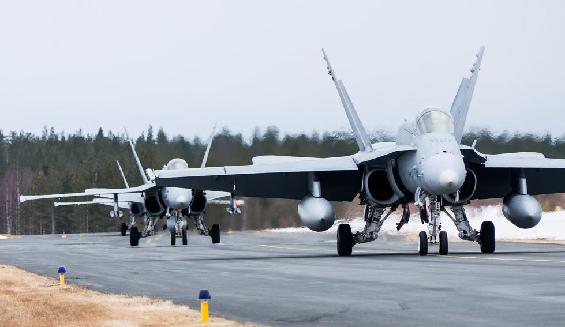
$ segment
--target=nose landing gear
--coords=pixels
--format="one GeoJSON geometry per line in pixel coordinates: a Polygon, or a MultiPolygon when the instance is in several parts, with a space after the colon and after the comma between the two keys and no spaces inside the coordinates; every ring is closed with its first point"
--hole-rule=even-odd
{"type": "Polygon", "coordinates": [[[183,246],[188,244],[187,235],[187,223],[186,219],[183,215],[176,211],[174,211],[167,219],[166,225],[170,232],[171,240],[171,246],[176,246],[176,238],[181,238],[183,246]]]}
{"type": "MultiPolygon", "coordinates": [[[[428,229],[431,235],[428,238],[428,243],[434,245],[439,244],[439,255],[448,255],[448,240],[446,231],[441,231],[441,226],[440,215],[441,211],[445,212],[449,218],[453,221],[459,233],[458,235],[460,239],[479,243],[481,251],[481,253],[494,253],[495,249],[495,229],[494,224],[490,221],[482,221],[480,232],[472,228],[469,222],[464,209],[463,205],[456,205],[451,207],[453,215],[448,212],[445,207],[442,207],[439,197],[435,195],[423,195],[425,198],[415,202],[421,206],[420,209],[422,223],[429,217],[428,229]]],[[[420,249],[422,246],[420,239],[420,249]]],[[[420,250],[420,255],[424,255],[420,250]]]]}
{"type": "Polygon", "coordinates": [[[428,254],[428,245],[439,245],[439,255],[448,255],[448,245],[447,232],[441,230],[441,203],[437,195],[427,195],[423,200],[419,200],[416,204],[420,206],[420,216],[422,223],[428,223],[429,238],[425,231],[421,231],[419,235],[419,248],[418,253],[422,256],[428,254]]]}

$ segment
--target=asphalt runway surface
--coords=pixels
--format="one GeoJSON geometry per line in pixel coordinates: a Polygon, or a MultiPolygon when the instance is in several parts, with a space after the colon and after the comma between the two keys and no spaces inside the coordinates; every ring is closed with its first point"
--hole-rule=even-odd
{"type": "Polygon", "coordinates": [[[247,321],[272,326],[565,326],[565,245],[497,242],[497,254],[480,255],[478,245],[466,242],[450,242],[450,253],[446,256],[437,256],[437,247],[430,247],[430,255],[423,257],[416,255],[416,242],[388,238],[355,247],[353,257],[336,257],[335,235],[328,233],[236,232],[222,235],[222,243],[213,245],[207,237],[190,234],[188,246],[171,247],[168,233],[141,240],[139,248],[130,248],[128,237],[120,237],[118,233],[70,235],[64,240],[60,236],[29,236],[11,240],[0,240],[0,262],[14,265],[36,273],[56,277],[58,266],[66,266],[68,282],[108,292],[151,296],[197,307],[197,295],[200,288],[211,291],[211,313],[242,321],[247,321]]]}

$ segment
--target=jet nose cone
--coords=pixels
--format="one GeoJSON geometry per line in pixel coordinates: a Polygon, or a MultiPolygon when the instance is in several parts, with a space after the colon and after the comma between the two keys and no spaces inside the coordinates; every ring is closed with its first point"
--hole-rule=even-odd
{"type": "Polygon", "coordinates": [[[424,159],[422,165],[422,174],[421,185],[423,189],[430,193],[439,195],[444,194],[453,194],[461,187],[465,179],[466,172],[464,164],[461,157],[450,154],[440,154],[430,156],[424,159]]]}
{"type": "Polygon", "coordinates": [[[448,170],[441,172],[441,173],[439,177],[439,185],[442,190],[442,194],[448,194],[453,193],[458,190],[459,184],[459,177],[457,173],[453,170],[448,170]]]}

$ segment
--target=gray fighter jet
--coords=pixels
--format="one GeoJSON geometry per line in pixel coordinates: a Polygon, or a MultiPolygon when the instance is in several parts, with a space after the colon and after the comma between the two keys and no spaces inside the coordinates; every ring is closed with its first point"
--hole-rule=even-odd
{"type": "Polygon", "coordinates": [[[411,121],[404,121],[398,131],[396,142],[371,143],[342,81],[338,79],[326,55],[322,50],[329,74],[336,88],[357,142],[360,151],[352,156],[325,158],[263,156],[253,158],[253,165],[165,171],[156,171],[156,185],[228,191],[235,196],[298,199],[298,213],[304,225],[315,231],[329,230],[335,220],[335,212],[330,201],[352,201],[357,195],[365,209],[363,230],[352,233],[349,224],[340,224],[337,233],[337,253],[341,256],[350,256],[354,245],[376,240],[382,223],[400,206],[404,214],[396,226],[398,230],[410,219],[408,204],[413,203],[419,208],[421,222],[428,224],[428,232],[422,231],[419,236],[419,253],[426,256],[429,244],[439,244],[439,254],[448,254],[448,240],[446,232],[441,230],[440,213],[444,212],[457,227],[461,239],[479,243],[482,253],[493,253],[495,249],[495,227],[491,221],[483,221],[479,231],[470,226],[464,206],[474,199],[503,198],[503,213],[508,220],[519,228],[531,228],[540,222],[542,212],[540,205],[532,195],[565,192],[565,159],[547,159],[540,153],[513,153],[494,155],[484,155],[473,147],[461,144],[466,119],[485,48],[481,48],[468,78],[463,78],[449,112],[434,108],[426,108],[411,121]]]}
{"type": "MultiPolygon", "coordinates": [[[[187,245],[187,237],[188,219],[192,219],[196,228],[201,235],[210,236],[213,243],[220,243],[220,228],[218,224],[213,224],[209,230],[204,221],[206,208],[209,203],[228,204],[227,212],[231,214],[240,214],[242,203],[231,196],[230,192],[216,191],[210,191],[172,187],[160,187],[155,185],[153,170],[143,168],[132,141],[128,140],[144,184],[140,186],[130,188],[119,162],[118,165],[125,185],[124,189],[116,189],[100,188],[88,189],[81,193],[71,193],[40,195],[28,195],[20,196],[20,202],[43,199],[54,199],[84,197],[94,197],[90,201],[54,202],[55,206],[98,204],[113,206],[110,212],[110,218],[123,218],[123,212],[119,209],[129,209],[131,214],[129,226],[122,222],[121,233],[125,236],[127,229],[130,228],[130,246],[138,246],[140,238],[153,235],[155,231],[156,219],[167,217],[165,228],[169,229],[171,236],[171,245],[176,245],[176,238],[182,238],[182,244],[187,245]],[[144,222],[144,229],[140,232],[136,223],[136,218],[142,218],[144,222]],[[220,200],[227,197],[230,201],[220,200]]],[[[163,169],[170,171],[189,167],[184,159],[176,158],[169,161],[163,169]]],[[[214,135],[214,130],[209,139],[201,167],[205,167],[214,135]]]]}

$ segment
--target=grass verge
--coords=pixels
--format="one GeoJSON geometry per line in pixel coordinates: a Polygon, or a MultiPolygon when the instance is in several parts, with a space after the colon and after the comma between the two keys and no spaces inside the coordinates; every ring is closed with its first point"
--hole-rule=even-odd
{"type": "MultiPolygon", "coordinates": [[[[0,326],[204,326],[200,321],[200,312],[186,306],[176,305],[169,301],[123,295],[107,294],[74,285],[59,286],[58,280],[31,273],[15,267],[6,265],[0,265],[0,326]]],[[[218,317],[210,317],[210,321],[206,326],[253,326],[228,320],[218,317]]]]}

